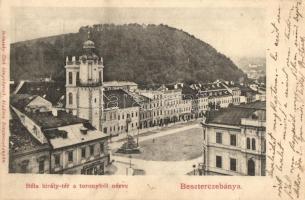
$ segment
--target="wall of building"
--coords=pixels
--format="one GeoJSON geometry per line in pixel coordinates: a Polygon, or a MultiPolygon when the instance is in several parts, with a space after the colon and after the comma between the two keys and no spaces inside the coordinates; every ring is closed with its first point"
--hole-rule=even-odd
{"type": "MultiPolygon", "coordinates": [[[[74,168],[83,166],[92,161],[101,159],[104,157],[109,155],[108,148],[108,144],[106,140],[104,139],[100,139],[102,140],[99,140],[87,143],[86,144],[74,145],[73,146],[61,149],[54,149],[51,156],[51,171],[54,173],[64,173],[68,170],[74,171],[73,170],[74,168]],[[60,161],[59,165],[55,165],[55,155],[59,155],[60,157],[60,161]],[[68,156],[69,152],[73,152],[73,160],[71,163],[68,159],[68,156]],[[94,154],[90,155],[90,146],[94,146],[94,154]],[[86,155],[83,159],[82,154],[82,149],[86,149],[86,155]],[[103,149],[100,148],[100,144],[103,144],[103,149]]],[[[109,163],[105,163],[105,165],[107,164],[109,163]]]]}
{"type": "Polygon", "coordinates": [[[248,175],[248,162],[251,158],[255,164],[255,175],[259,176],[265,174],[262,174],[262,165],[262,161],[265,157],[265,144],[263,144],[265,141],[265,134],[264,129],[259,129],[256,127],[252,127],[246,126],[241,128],[237,127],[235,129],[231,127],[211,127],[211,126],[206,129],[207,137],[206,146],[207,144],[207,170],[212,174],[239,175],[248,175]],[[236,171],[230,170],[230,158],[236,159],[236,171]],[[216,167],[216,156],[221,156],[222,160],[222,167],[220,168],[216,167]],[[222,133],[222,144],[216,143],[216,133],[222,133]],[[236,146],[230,144],[230,135],[236,135],[236,146]],[[247,149],[247,138],[251,139],[250,140],[250,149],[247,149]],[[255,151],[252,147],[252,139],[255,139],[255,151]]]}
{"type": "Polygon", "coordinates": [[[10,173],[46,173],[46,174],[50,173],[49,168],[49,159],[50,155],[48,149],[44,149],[46,150],[38,151],[26,152],[15,155],[17,154],[10,155],[10,170],[9,168],[10,173]],[[44,163],[43,166],[43,170],[39,171],[39,163],[40,161],[44,163]]]}

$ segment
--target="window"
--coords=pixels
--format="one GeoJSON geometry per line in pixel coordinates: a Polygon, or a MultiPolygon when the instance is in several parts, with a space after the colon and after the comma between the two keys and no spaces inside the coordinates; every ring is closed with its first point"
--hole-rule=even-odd
{"type": "Polygon", "coordinates": [[[120,120],[120,115],[118,115],[118,120],[120,120]]]}
{"type": "Polygon", "coordinates": [[[103,155],[104,151],[104,143],[100,143],[100,151],[103,155]]]}
{"type": "Polygon", "coordinates": [[[107,133],[107,127],[104,127],[104,133],[107,133]]]}
{"type": "Polygon", "coordinates": [[[73,81],[72,72],[69,72],[68,74],[69,78],[68,76],[69,80],[69,84],[72,84],[73,81]]]}
{"type": "Polygon", "coordinates": [[[251,149],[250,144],[250,138],[247,138],[247,149],[251,149]]]}
{"type": "Polygon", "coordinates": [[[44,173],[44,160],[40,160],[39,163],[39,173],[44,173]]]}
{"type": "Polygon", "coordinates": [[[69,151],[68,154],[68,160],[69,162],[73,162],[73,151],[69,151]]]}
{"type": "Polygon", "coordinates": [[[124,119],[124,114],[122,114],[122,119],[124,119]]]}
{"type": "Polygon", "coordinates": [[[54,154],[55,164],[56,165],[60,165],[60,156],[61,155],[57,154],[55,156],[54,154]]]}
{"type": "Polygon", "coordinates": [[[91,80],[92,80],[92,64],[90,64],[92,63],[88,64],[88,79],[91,80]]]}
{"type": "Polygon", "coordinates": [[[73,94],[71,93],[70,92],[68,96],[69,100],[69,103],[70,105],[73,104],[73,94]]]}
{"type": "Polygon", "coordinates": [[[86,148],[82,148],[81,151],[81,158],[85,158],[86,156],[86,148]]]}
{"type": "Polygon", "coordinates": [[[233,134],[231,135],[230,136],[230,145],[235,146],[236,146],[236,136],[237,135],[233,134]]]}
{"type": "Polygon", "coordinates": [[[94,155],[94,146],[92,144],[90,147],[90,154],[91,156],[94,155]]]}
{"type": "Polygon", "coordinates": [[[218,168],[222,168],[222,157],[220,156],[216,156],[216,167],[218,168]]]}
{"type": "Polygon", "coordinates": [[[256,150],[256,142],[254,138],[252,138],[252,150],[256,150]]]}
{"type": "Polygon", "coordinates": [[[132,111],[131,116],[134,117],[134,113],[132,111]]]}
{"type": "Polygon", "coordinates": [[[216,143],[222,144],[222,133],[218,132],[216,132],[216,143]]]}
{"type": "Polygon", "coordinates": [[[80,80],[79,77],[79,72],[77,72],[76,77],[76,84],[78,85],[80,80]]]}
{"type": "Polygon", "coordinates": [[[230,170],[232,171],[236,171],[236,159],[230,158],[230,170]]]}
{"type": "Polygon", "coordinates": [[[99,71],[99,81],[102,82],[102,73],[103,72],[99,71]]]}

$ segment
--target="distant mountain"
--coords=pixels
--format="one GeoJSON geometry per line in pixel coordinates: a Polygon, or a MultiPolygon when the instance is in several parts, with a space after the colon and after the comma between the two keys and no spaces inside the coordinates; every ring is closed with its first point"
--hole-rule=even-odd
{"type": "Polygon", "coordinates": [[[236,64],[248,75],[248,78],[253,79],[258,79],[265,82],[266,76],[266,58],[264,57],[241,57],[243,58],[239,58],[236,60],[236,64]]]}
{"type": "Polygon", "coordinates": [[[256,65],[259,70],[264,70],[262,71],[266,73],[266,58],[264,57],[243,57],[236,59],[236,63],[239,67],[240,68],[244,71],[248,71],[256,67],[253,66],[256,65]]]}
{"type": "Polygon", "coordinates": [[[104,58],[104,81],[117,80],[135,81],[140,84],[167,83],[182,81],[187,83],[212,81],[218,79],[233,80],[237,80],[245,75],[229,58],[219,52],[208,44],[183,31],[164,25],[144,25],[134,24],[122,25],[104,24],[91,27],[81,27],[78,33],[66,34],[42,38],[21,42],[11,44],[11,79],[15,80],[26,79],[35,79],[46,77],[63,80],[65,73],[64,65],[66,56],[77,56],[81,55],[82,49],[82,44],[87,38],[87,33],[90,28],[91,38],[95,43],[97,54],[104,58]]]}

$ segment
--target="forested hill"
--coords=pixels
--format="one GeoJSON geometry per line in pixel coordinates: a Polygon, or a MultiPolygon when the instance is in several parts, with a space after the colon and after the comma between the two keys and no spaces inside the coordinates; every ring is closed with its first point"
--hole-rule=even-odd
{"type": "Polygon", "coordinates": [[[134,81],[140,84],[165,83],[170,83],[179,81],[188,82],[201,82],[212,81],[216,79],[237,80],[245,75],[231,60],[208,44],[183,31],[164,25],[144,25],[134,24],[122,25],[104,24],[91,27],[81,27],[78,33],[74,33],[42,38],[21,42],[11,44],[11,80],[30,79],[34,79],[51,76],[54,79],[64,79],[65,66],[65,56],[79,56],[82,51],[82,43],[88,38],[88,28],[91,33],[90,39],[95,42],[96,50],[98,54],[104,58],[104,80],[123,80],[134,81]]]}

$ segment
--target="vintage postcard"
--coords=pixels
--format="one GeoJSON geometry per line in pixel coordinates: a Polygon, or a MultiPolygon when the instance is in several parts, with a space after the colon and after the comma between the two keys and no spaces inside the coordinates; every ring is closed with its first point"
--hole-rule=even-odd
{"type": "Polygon", "coordinates": [[[240,1],[232,0],[211,1],[207,0],[171,1],[152,0],[108,1],[16,1],[2,0],[1,5],[1,132],[0,199],[272,199],[305,199],[304,184],[305,165],[304,114],[305,92],[305,0],[240,1]]]}

